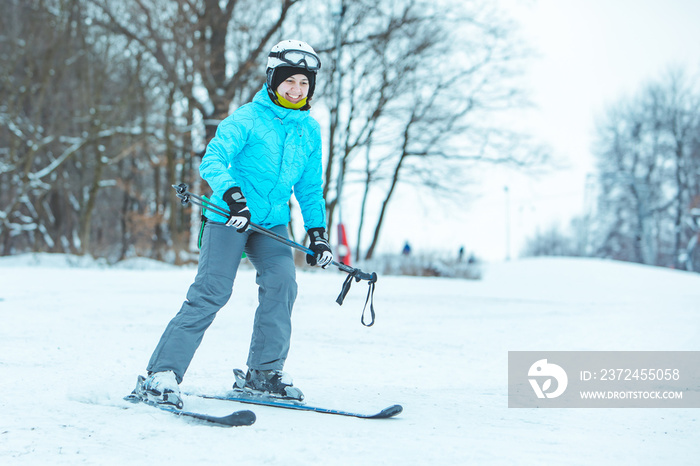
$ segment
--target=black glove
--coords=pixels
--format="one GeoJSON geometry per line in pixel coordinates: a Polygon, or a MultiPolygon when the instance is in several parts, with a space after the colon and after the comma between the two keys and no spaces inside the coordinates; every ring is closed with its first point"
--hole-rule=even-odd
{"type": "Polygon", "coordinates": [[[246,230],[250,223],[251,216],[244,195],[239,187],[232,187],[226,191],[222,197],[229,207],[231,215],[225,225],[236,227],[238,232],[242,232],[246,230]]]}
{"type": "Polygon", "coordinates": [[[314,256],[307,254],[306,256],[306,260],[309,265],[317,265],[325,269],[330,265],[333,259],[333,255],[328,240],[328,235],[325,228],[310,228],[308,232],[310,239],[310,243],[309,248],[314,252],[314,256]]]}

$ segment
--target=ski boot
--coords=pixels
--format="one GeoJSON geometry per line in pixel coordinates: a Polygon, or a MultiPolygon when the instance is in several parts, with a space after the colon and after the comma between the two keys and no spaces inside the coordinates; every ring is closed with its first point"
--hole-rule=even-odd
{"type": "Polygon", "coordinates": [[[183,405],[182,397],[180,391],[175,375],[173,371],[166,371],[162,372],[156,372],[149,375],[137,389],[141,393],[138,393],[145,401],[161,405],[170,405],[178,409],[182,409],[183,405]]]}
{"type": "Polygon", "coordinates": [[[245,375],[241,369],[234,369],[234,373],[236,381],[233,387],[235,391],[259,397],[269,397],[273,398],[300,401],[304,399],[303,393],[296,387],[294,387],[291,377],[286,373],[280,370],[265,370],[249,369],[245,375]]]}

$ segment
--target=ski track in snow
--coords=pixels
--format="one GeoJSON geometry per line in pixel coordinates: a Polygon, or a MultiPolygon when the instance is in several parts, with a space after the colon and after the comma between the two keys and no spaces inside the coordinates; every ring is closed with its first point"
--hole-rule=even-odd
{"type": "MultiPolygon", "coordinates": [[[[398,402],[405,411],[391,420],[365,420],[186,397],[186,409],[222,416],[241,409],[252,409],[258,421],[251,427],[218,428],[197,424],[143,405],[133,405],[121,399],[131,391],[169,319],[178,311],[196,269],[178,268],[139,259],[113,268],[89,259],[58,255],[33,254],[0,258],[0,464],[230,464],[261,465],[586,464],[696,464],[700,452],[698,410],[688,409],[508,409],[507,404],[507,356],[513,350],[697,350],[700,339],[700,275],[608,261],[580,259],[529,259],[487,266],[482,281],[380,276],[375,293],[376,325],[368,329],[359,324],[367,283],[355,283],[341,308],[334,302],[346,274],[339,272],[298,270],[299,292],[295,307],[292,349],[285,367],[312,405],[371,412],[398,402]]],[[[181,387],[185,392],[222,393],[233,383],[232,368],[244,368],[257,298],[254,271],[240,269],[231,301],[220,313],[206,335],[181,387]]]]}

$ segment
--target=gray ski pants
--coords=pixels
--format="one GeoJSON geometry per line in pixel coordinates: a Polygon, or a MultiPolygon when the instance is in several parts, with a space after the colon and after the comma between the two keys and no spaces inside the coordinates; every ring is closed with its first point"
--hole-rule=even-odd
{"type": "MultiPolygon", "coordinates": [[[[187,294],[187,298],[177,315],[169,322],[147,366],[149,372],[173,370],[180,383],[205,333],[217,313],[228,301],[232,294],[233,283],[244,251],[256,270],[256,282],[259,286],[257,307],[247,363],[249,368],[265,370],[282,370],[289,350],[291,334],[291,314],[297,291],[294,262],[291,248],[273,239],[250,230],[241,233],[219,222],[207,221],[204,228],[197,275],[187,294]]],[[[278,226],[270,229],[280,235],[287,237],[286,226],[278,226]]]]}

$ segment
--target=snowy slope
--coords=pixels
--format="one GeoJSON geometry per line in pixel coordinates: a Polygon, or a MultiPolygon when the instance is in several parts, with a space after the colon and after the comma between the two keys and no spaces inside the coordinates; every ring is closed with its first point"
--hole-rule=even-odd
{"type": "MultiPolygon", "coordinates": [[[[136,261],[116,269],[75,257],[35,255],[0,258],[0,464],[243,464],[247,465],[468,464],[697,464],[700,453],[698,410],[687,409],[507,409],[507,351],[515,350],[700,350],[700,275],[634,265],[592,260],[554,259],[526,260],[488,266],[481,281],[428,278],[380,277],[375,297],[377,324],[368,330],[359,323],[367,285],[355,283],[342,308],[334,303],[345,275],[339,272],[300,271],[292,351],[286,367],[310,403],[371,412],[397,402],[403,404],[405,412],[393,420],[375,421],[254,407],[258,420],[254,426],[226,429],[193,424],[145,406],[131,406],[121,400],[134,386],[167,322],[179,308],[196,270],[136,261]]],[[[221,392],[232,384],[232,367],[244,367],[256,298],[253,270],[240,270],[232,301],[223,309],[208,332],[182,385],[186,391],[221,392]]],[[[247,406],[208,400],[188,400],[188,407],[221,415],[247,406]]]]}

